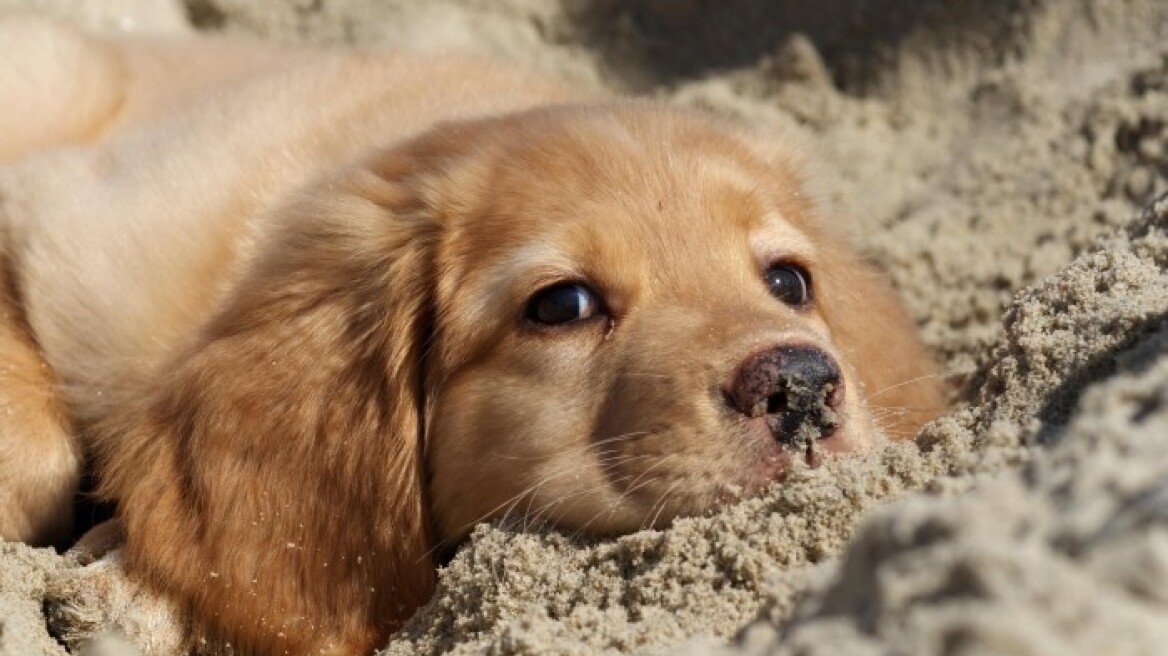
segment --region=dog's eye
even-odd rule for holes
[[[576,283],[564,283],[551,286],[535,294],[529,303],[526,314],[528,320],[547,325],[559,325],[590,318],[601,313],[601,302],[597,295],[587,287]]]
[[[787,305],[797,307],[805,305],[811,300],[811,292],[810,277],[806,270],[794,264],[784,263],[771,266],[764,274],[764,279],[772,295]]]

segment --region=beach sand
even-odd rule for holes
[[[887,268],[955,386],[955,410],[926,427],[916,441],[798,471],[770,492],[706,517],[677,520],[672,527],[599,542],[516,526],[481,526],[441,575],[437,595],[387,644],[384,654],[1004,654],[1158,654],[1168,642],[1168,196],[1168,5],[1160,0],[867,1],[542,0],[323,0],[274,3],[252,0],[133,1],[0,0],[0,7],[37,7],[103,30],[228,32],[285,41],[474,50],[584,86],[652,96],[765,124],[796,122],[821,146],[827,199],[878,263]],[[122,580],[114,560],[88,564],[19,545],[0,544],[0,655],[173,654],[178,633],[166,606]]]

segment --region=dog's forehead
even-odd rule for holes
[[[718,124],[668,112],[632,112],[627,115],[584,114],[554,115],[543,128],[518,131],[518,140],[495,162],[478,209],[459,230],[482,257],[514,260],[506,251],[533,242],[559,242],[602,256],[606,246],[637,245],[641,261],[689,255],[695,259],[729,241],[740,242],[744,236],[767,232],[769,241],[782,243],[789,250],[804,251],[811,247],[803,231],[799,184],[784,166],[766,161],[735,133]]]

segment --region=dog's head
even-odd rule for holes
[[[866,448],[884,439],[909,435],[942,406],[941,388],[908,320],[885,281],[854,253],[808,194],[799,147],[690,114],[642,103],[607,106],[546,108],[512,116],[444,125],[316,187],[286,211],[244,278],[134,429],[169,469],[140,481],[135,472],[114,472],[113,490],[123,498],[132,562],[186,595],[205,618],[221,611],[222,584],[250,590],[217,625],[244,645],[277,645],[271,627],[312,646],[324,638],[367,646],[421,603],[432,584],[431,549],[460,540],[476,521],[507,516],[593,533],[619,533],[704,511],[778,480],[793,459]],[[196,527],[193,542],[174,539],[175,524]],[[216,581],[186,575],[215,569]]]
[[[433,341],[426,358],[428,391],[425,443],[433,517],[442,539],[457,539],[477,521],[500,516],[604,534],[662,525],[677,515],[699,513],[779,479],[792,460],[870,447],[886,437],[905,437],[941,406],[938,382],[909,322],[885,281],[848,248],[831,216],[824,216],[807,188],[807,167],[798,143],[759,135],[684,113],[647,105],[550,109],[462,128],[468,153],[433,184],[431,204],[443,227],[436,253]]]

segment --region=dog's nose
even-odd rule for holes
[[[829,436],[841,421],[836,411],[844,399],[840,368],[832,357],[820,349],[804,346],[781,346],[752,355],[739,368],[726,392],[727,400],[737,410],[750,418],[765,417],[775,440],[792,445]]]

